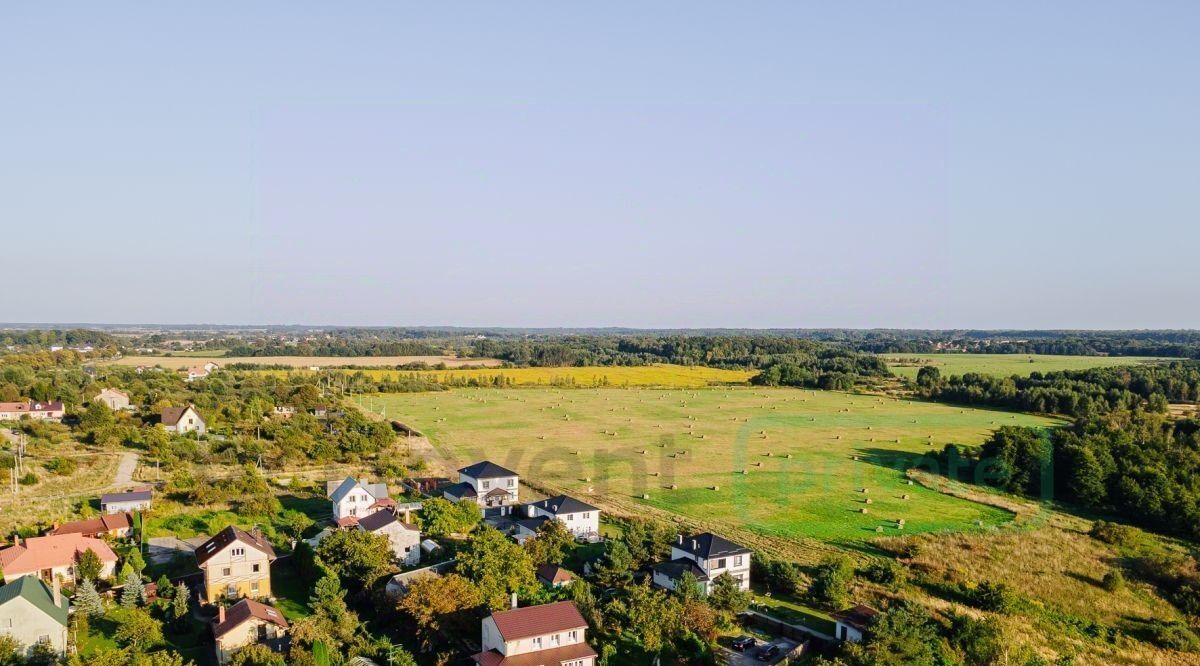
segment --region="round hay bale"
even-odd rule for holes
[[[910,499],[910,495],[908,494],[903,494],[902,497],[903,500],[908,500]]]
[[[786,457],[788,459],[792,459],[793,455],[791,454],[787,454]]]
[[[643,500],[648,500],[650,499],[650,495],[648,494],[642,494],[642,496],[641,496]]]
[[[712,488],[713,491],[718,491],[720,490],[720,486],[718,485],[714,485]]]
[[[861,514],[866,514],[868,513],[868,509],[865,507],[864,507],[859,510]]]
[[[873,503],[873,500],[870,498],[866,498],[864,502],[865,504],[869,504],[868,505]]]
[[[671,490],[675,490],[678,488],[677,484],[670,484],[669,489]]]
[[[741,472],[742,475],[744,475],[748,474],[748,470],[744,469],[742,469]]]
[[[865,487],[863,487],[860,492],[865,494],[869,493],[869,488]]]

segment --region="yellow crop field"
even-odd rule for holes
[[[298,368],[317,367],[321,369],[351,366],[387,367],[417,363],[433,366],[441,364],[449,367],[468,366],[481,366],[492,367],[500,365],[501,361],[489,358],[461,358],[453,356],[376,356],[342,357],[277,356],[237,357],[156,356],[126,356],[111,362],[118,365],[137,366],[160,366],[170,369],[178,369],[198,366],[210,361],[226,366],[234,363],[269,365],[283,365]]]
[[[653,387],[698,388],[717,385],[745,384],[756,372],[747,370],[731,370],[698,366],[658,365],[628,367],[546,367],[524,368],[468,368],[430,371],[360,370],[365,374],[376,380],[423,377],[445,384],[469,383],[513,387]],[[267,371],[286,375],[286,371],[273,370]]]

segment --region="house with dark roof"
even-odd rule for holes
[[[347,518],[360,518],[384,509],[394,509],[396,503],[390,499],[386,483],[372,483],[366,478],[355,479],[350,476],[339,483],[331,481],[326,484],[327,494],[332,503],[332,511],[335,522]]]
[[[587,624],[572,601],[554,603],[495,612],[482,621],[482,651],[471,657],[477,666],[594,666],[597,654],[586,641]]]
[[[877,610],[867,606],[859,604],[849,608],[833,613],[832,617],[835,621],[835,637],[839,640],[851,642],[858,642],[862,640],[874,618],[880,614]]]
[[[203,597],[208,603],[213,603],[222,598],[235,599],[246,597],[257,598],[271,598],[270,564],[277,558],[273,548],[257,529],[249,533],[234,526],[229,526],[194,550],[197,566],[203,571],[205,587]]]
[[[228,608],[220,606],[212,628],[218,664],[226,664],[237,650],[252,644],[260,643],[279,653],[285,653],[289,646],[289,625],[282,612],[271,606],[249,599],[242,599]]]
[[[407,566],[412,566],[420,563],[421,551],[421,535],[420,528],[413,524],[403,521],[394,512],[387,510],[383,510],[368,515],[357,520],[357,527],[361,530],[386,536],[389,540],[395,558],[397,562]]]
[[[149,486],[123,492],[103,494],[100,499],[100,508],[102,512],[107,514],[149,510],[152,506],[152,492]]]
[[[120,538],[128,536],[132,528],[133,521],[131,514],[124,512],[109,513],[90,519],[65,523],[54,527],[49,533],[50,535],[71,534],[80,534],[87,537],[97,538],[105,535]]]
[[[0,636],[8,636],[15,640],[21,648],[30,651],[40,642],[52,646],[56,654],[64,655],[68,642],[69,602],[61,593],[58,581],[54,582],[53,587],[47,585],[35,576],[29,574],[0,587]]]
[[[206,423],[192,404],[185,407],[170,407],[163,409],[160,415],[161,424],[169,432],[180,434],[195,432],[199,435],[204,435],[207,430]]]
[[[689,536],[679,535],[676,542],[671,545],[671,560],[654,565],[652,569],[654,584],[672,591],[684,572],[691,572],[704,587],[705,593],[711,592],[713,583],[720,575],[727,573],[737,581],[741,589],[748,590],[750,586],[751,550],[708,532]]]
[[[442,489],[444,497],[454,503],[465,499],[477,502],[481,507],[502,515],[510,512],[512,507],[518,503],[519,474],[489,461],[483,461],[457,470],[459,474],[459,482]]]
[[[561,522],[578,540],[594,541],[599,539],[599,520],[600,510],[596,507],[566,495],[560,495],[550,498],[528,503],[523,506],[524,517],[515,520],[516,528],[514,535],[517,541],[523,543],[525,539],[534,536],[537,529],[545,520],[555,519]]]

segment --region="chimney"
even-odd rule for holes
[[[511,608],[515,610],[518,606],[517,592],[512,592],[510,600]]]
[[[57,608],[61,607],[61,583],[58,576],[54,576],[52,588],[53,600],[54,606]]]
[[[217,622],[219,624],[224,624],[226,617],[226,608],[222,605],[218,605]]]
[[[365,477],[362,477],[358,480],[360,484],[361,485],[365,488],[369,487],[370,483],[369,484],[369,479]]]

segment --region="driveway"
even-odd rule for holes
[[[177,557],[184,557],[192,555],[197,547],[207,541],[208,537],[202,535],[185,540],[174,537],[153,537],[148,540],[147,559],[150,564],[165,564]]]
[[[130,452],[124,452],[120,454],[120,462],[114,479],[110,487],[115,489],[127,485],[131,483],[138,463],[138,457],[136,453]]]
[[[724,663],[730,666],[760,666],[764,664],[779,664],[783,662],[787,655],[799,645],[798,641],[782,638],[775,638],[770,642],[780,645],[781,649],[778,655],[769,661],[765,662],[757,660],[756,656],[767,643],[761,641],[757,647],[744,653],[733,650],[722,646],[719,650],[724,659]]]

